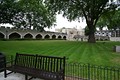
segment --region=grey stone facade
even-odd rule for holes
[[[109,30],[97,31],[95,32],[95,36],[96,40],[104,40],[102,41],[106,40],[115,41],[120,41],[120,30],[118,29],[116,30]]]
[[[88,39],[88,37],[83,34],[85,34],[83,29],[78,29],[80,30],[73,28],[64,28],[57,30],[59,32],[50,32],[46,31],[44,32],[40,32],[36,30],[30,29],[23,29],[11,27],[7,27],[1,26],[0,29],[0,39],[59,39],[70,40],[75,41],[73,40],[82,41],[87,41]],[[117,31],[111,30],[112,31],[105,30],[103,31],[97,31],[95,32],[95,36],[96,40],[101,40],[99,41],[103,40],[102,41],[106,40],[113,41],[120,41],[120,30],[115,30]]]
[[[67,34],[65,33],[50,32],[40,32],[36,30],[28,29],[24,29],[12,28],[8,27],[6,28],[2,26],[0,28],[0,39],[27,39],[25,38],[30,39],[28,38],[33,39],[66,39],[67,38]]]

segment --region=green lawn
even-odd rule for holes
[[[0,52],[4,52],[7,55],[15,55],[16,52],[21,53],[22,53],[39,54],[55,56],[65,56],[70,59],[66,60],[69,62],[77,62],[88,63],[97,65],[114,66],[120,66],[120,53],[117,53],[113,52],[113,46],[116,45],[120,45],[120,42],[108,42],[102,43],[104,42],[98,42],[94,44],[89,43],[85,42],[69,41],[65,41],[46,40],[40,41],[37,40],[33,41],[0,41]]]

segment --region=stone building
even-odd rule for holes
[[[120,29],[115,29],[117,30],[111,30],[110,29],[111,33],[110,41],[120,41]]]
[[[89,37],[85,36],[85,32],[84,29],[68,28],[60,28],[62,29],[57,29],[58,32],[66,33],[67,35],[67,40],[73,40],[82,41],[86,41],[89,39],[87,38]],[[99,41],[120,41],[120,30],[118,29],[116,30],[108,30],[96,31],[95,34],[95,39]]]
[[[120,30],[118,29],[116,30],[110,30],[96,31],[95,34],[96,40],[103,40],[116,41],[120,41]]]
[[[107,30],[102,30],[104,31],[96,31],[95,34],[95,39],[98,40],[105,41],[106,40],[110,40],[111,34],[111,32]]]
[[[87,38],[89,37],[85,36],[85,32],[84,29],[68,28],[66,28],[56,29],[56,32],[52,32],[48,31],[42,32],[36,30],[30,29],[26,29],[11,27],[7,27],[1,26],[0,29],[0,39],[60,39],[64,40],[79,41],[86,41],[89,39]],[[95,33],[95,39],[99,41],[106,41],[104,40],[113,41],[120,41],[120,30],[118,29],[116,30],[111,30],[107,31],[109,30],[97,31]]]
[[[76,41],[74,40],[81,41],[86,41],[87,39],[87,38],[84,34],[84,30],[83,29],[69,28],[62,28],[60,29],[56,29],[57,33],[58,32],[66,33],[67,35],[67,40]]]
[[[13,28],[1,26],[0,29],[0,39],[65,39],[66,41],[67,34],[65,33],[51,32],[45,32],[47,31],[43,32],[40,32],[36,30],[30,29],[26,29],[11,27]]]

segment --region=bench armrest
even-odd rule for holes
[[[11,61],[6,61],[6,67],[8,67],[14,65],[15,60],[9,60]]]
[[[14,64],[15,60],[13,55],[8,55],[7,54],[5,63],[6,67],[12,66]]]

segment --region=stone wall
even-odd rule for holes
[[[6,27],[8,28],[2,27],[0,27],[0,38],[4,39],[17,38],[22,39],[26,38],[37,39],[35,38],[43,39],[47,38],[48,39],[66,39],[67,38],[67,34],[65,33],[51,32],[45,32],[47,31],[43,32],[40,32],[36,30],[30,29],[22,29],[14,28]]]
[[[120,37],[110,37],[110,41],[120,41]]]

